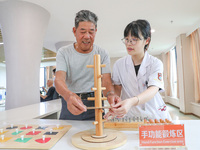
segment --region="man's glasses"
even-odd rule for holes
[[[130,40],[128,38],[124,38],[122,39],[121,39],[124,44],[127,45],[129,42],[133,45],[135,45],[137,42],[138,41],[143,39],[133,38]]]

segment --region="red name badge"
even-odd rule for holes
[[[184,124],[179,124],[175,125],[143,125],[139,127],[139,140],[140,146],[185,146],[185,139]]]

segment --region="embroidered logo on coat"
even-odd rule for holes
[[[162,80],[162,73],[158,73],[158,78],[161,82]]]
[[[166,111],[167,108],[166,105],[162,105],[164,106],[161,106],[158,110],[162,111]]]

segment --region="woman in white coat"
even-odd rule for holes
[[[167,119],[171,120],[169,113],[166,106],[159,93],[159,91],[164,90],[163,73],[163,65],[161,61],[155,57],[151,56],[147,51],[151,40],[151,28],[149,23],[145,20],[137,20],[132,22],[127,25],[124,31],[124,37],[122,40],[126,47],[127,51],[129,55],[117,60],[115,64],[114,63],[112,78],[115,87],[115,93],[120,96],[122,101],[119,101],[117,104],[113,105],[109,112],[105,116],[106,119],[110,116],[124,117],[125,116],[131,117],[135,116],[142,117],[147,117],[151,119]],[[107,94],[107,96],[114,94],[114,92],[112,91]]]

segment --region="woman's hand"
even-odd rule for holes
[[[132,106],[136,106],[138,103],[138,98],[136,97],[132,97],[134,98],[125,99],[127,100],[119,101],[118,103],[114,105],[112,105],[112,108],[110,108],[108,113],[103,117],[106,119],[110,118],[109,117],[113,118],[115,117],[119,118],[123,118],[128,112]]]
[[[132,106],[132,102],[131,99],[128,99],[124,100],[120,102],[115,105],[113,105],[113,107],[111,109],[114,114],[120,118],[124,116],[129,110]]]
[[[110,108],[108,113],[103,117],[108,120],[108,118],[111,119],[115,117],[119,118],[123,118],[126,113],[128,112],[132,105],[131,103],[131,99],[128,99],[121,101],[116,104],[111,107],[113,108]]]
[[[112,113],[113,114],[119,118],[121,118],[125,116],[128,112],[132,106],[136,106],[138,102],[138,99],[135,97],[131,98],[118,102],[115,106],[114,104],[111,109]]]

